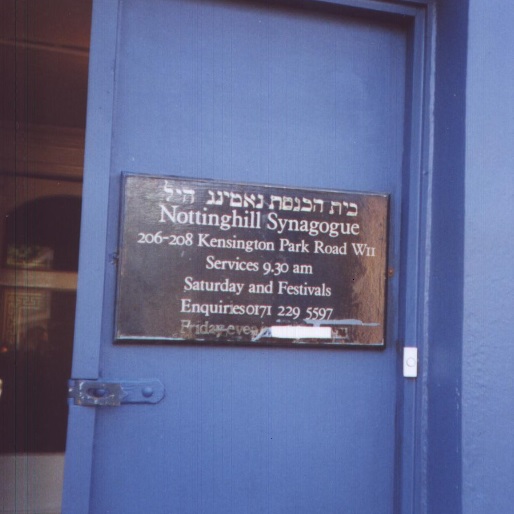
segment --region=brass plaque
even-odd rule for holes
[[[381,347],[385,345],[388,194],[286,188],[273,186],[141,175],[124,175],[116,319],[116,340],[120,342],[198,343],[237,344],[354,346],[359,345]]]

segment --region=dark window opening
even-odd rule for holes
[[[74,276],[77,271],[81,200],[73,197],[39,199],[17,208],[7,218],[6,236],[3,252],[2,267],[5,280],[12,279],[12,284],[2,286],[0,298],[2,313],[0,352],[0,376],[3,382],[3,389],[0,401],[0,431],[0,449],[2,453],[35,452],[63,452],[65,448],[67,417],[67,381],[70,377],[75,303]],[[67,272],[63,281],[62,272]]]

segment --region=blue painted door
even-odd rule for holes
[[[165,384],[166,396],[159,404],[112,407],[71,406],[63,512],[126,513],[391,513],[396,509],[403,449],[399,444],[402,414],[397,412],[404,391],[396,345],[416,323],[403,306],[414,295],[405,266],[416,252],[415,221],[408,214],[417,210],[410,124],[413,89],[411,26],[392,15],[375,17],[372,13],[325,2],[264,2],[180,0],[124,0],[98,3],[94,7],[82,239],[73,378],[127,379],[154,378]],[[167,175],[303,187],[391,193],[389,251],[388,315],[386,349],[379,351],[186,345],[113,345],[122,172]]]

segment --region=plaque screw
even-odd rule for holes
[[[394,268],[389,268],[387,273],[388,277],[388,278],[392,278],[394,276],[395,272]]]

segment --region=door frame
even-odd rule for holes
[[[427,290],[430,248],[429,233],[431,214],[430,188],[433,147],[433,125],[430,114],[433,110],[433,79],[435,46],[434,37],[435,11],[431,0],[399,1],[377,0],[331,0],[332,4],[349,8],[353,14],[402,21],[408,28],[405,140],[402,195],[410,200],[402,211],[401,271],[389,278],[410,286],[400,288],[398,319],[400,339],[396,342],[398,357],[397,361],[396,466],[394,472],[394,513],[422,513],[426,495],[426,464],[425,437],[427,424],[426,363],[428,345]],[[112,124],[115,96],[116,60],[121,0],[110,2],[94,0],[89,69],[88,103],[83,193],[83,205],[72,379],[98,379],[100,366],[100,341],[112,336],[110,326],[103,317],[103,310],[106,269],[115,262],[115,255],[109,255],[108,240],[108,215],[111,196],[111,168]],[[96,409],[70,404],[66,453],[62,513],[89,513]],[[403,379],[401,365],[403,346],[418,347],[419,379]],[[322,0],[311,0],[314,5]]]

